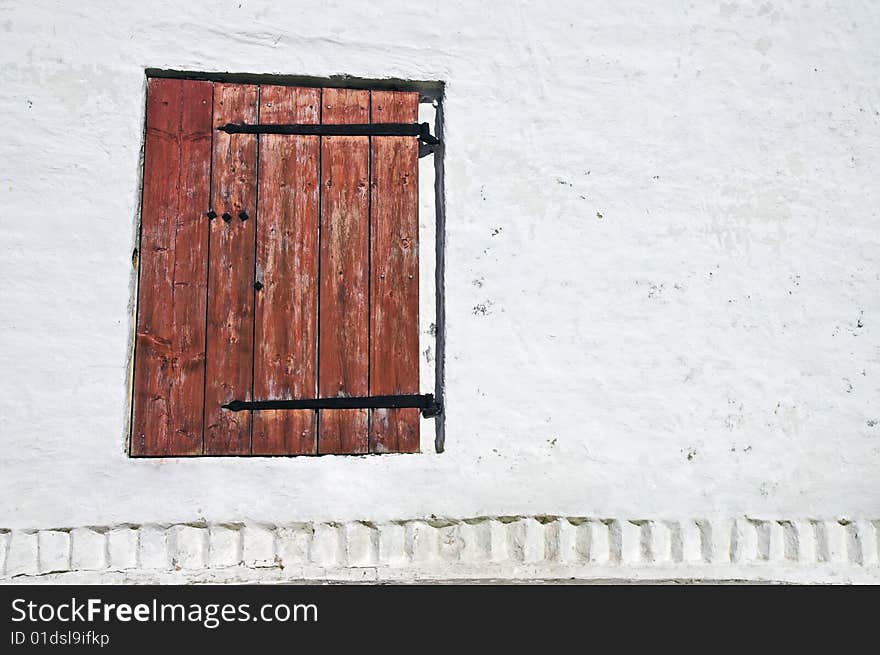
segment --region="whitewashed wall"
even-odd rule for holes
[[[611,549],[624,564],[626,543],[644,556],[663,521],[709,521],[733,559],[747,541],[758,560],[771,560],[771,542],[784,562],[876,564],[880,489],[880,220],[878,194],[880,139],[880,6],[871,2],[507,2],[171,2],[57,3],[12,0],[0,4],[0,526],[6,575],[74,569],[69,529],[92,525],[102,540],[120,525],[267,526],[279,543],[282,526],[427,519],[456,522],[469,517],[582,517],[611,527]],[[446,452],[410,456],[132,460],[125,453],[136,236],[145,82],[145,68],[446,81],[447,410]],[[789,527],[806,520],[813,550],[802,558],[785,528],[761,531],[762,520]],[[529,561],[519,531],[503,537],[515,561]],[[406,528],[401,554],[416,558],[419,533]],[[346,537],[332,566],[353,563]],[[69,536],[48,538],[41,561],[37,529]],[[69,554],[46,568],[52,544]],[[197,547],[212,552],[208,526]],[[509,575],[536,576],[535,569],[509,569]],[[540,557],[559,557],[550,545]]]

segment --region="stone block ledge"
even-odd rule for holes
[[[752,518],[663,520],[550,516],[499,516],[462,519],[411,519],[383,522],[357,521],[297,523],[277,525],[244,522],[123,525],[0,530],[0,582],[29,582],[75,583],[304,582],[528,581],[533,580],[613,581],[726,581],[880,583],[880,519],[758,519]]]

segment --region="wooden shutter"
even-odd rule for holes
[[[248,85],[150,78],[148,86],[131,450],[134,456],[343,454],[419,451],[419,409],[226,410],[220,406],[234,400],[286,400],[321,397],[418,394],[418,140],[403,136],[322,136],[228,133],[215,129],[227,123],[412,123],[417,120],[418,93]]]
[[[317,331],[319,180],[320,136],[260,135],[259,216],[257,222],[257,252],[256,275],[263,288],[256,295],[256,320],[254,374],[254,396],[258,399],[290,399],[314,397],[317,378]],[[253,414],[253,454],[313,454],[317,452],[317,416],[313,410],[260,410]],[[260,118],[261,123],[320,123],[321,90],[263,85],[261,89]]]
[[[228,134],[213,129],[211,207],[220,217],[205,223],[209,228],[209,247],[205,394],[204,399],[205,432],[204,449],[206,454],[245,455],[251,452],[251,417],[249,412],[234,413],[221,409],[221,405],[236,399],[248,400],[252,399],[253,367],[255,229],[257,210],[257,136],[248,134]],[[214,126],[233,122],[257,123],[258,119],[258,86],[216,83],[214,87]]]
[[[194,455],[203,453],[207,268],[208,264],[208,235],[205,214],[210,186],[212,83],[153,78],[148,84],[141,236],[139,252],[139,294],[136,335],[131,452],[135,455]]]
[[[418,352],[418,142],[410,137],[373,137],[371,147],[371,182],[370,389],[370,395],[418,393],[419,381]],[[370,428],[370,448],[372,452],[414,452],[419,450],[419,409],[373,409]],[[371,121],[375,123],[416,122],[418,117],[418,94],[373,91],[371,102]]]

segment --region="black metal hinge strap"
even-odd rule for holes
[[[357,397],[337,397],[285,400],[232,401],[221,408],[233,411],[258,410],[337,409],[384,409],[413,408],[419,409],[424,417],[431,417],[439,415],[442,411],[442,403],[434,398],[433,394],[388,395]]]
[[[428,123],[380,123],[358,124],[261,124],[229,123],[216,129],[231,134],[271,134],[294,135],[333,136],[417,136],[420,142],[429,145],[439,144],[439,140],[430,133],[430,127]]]

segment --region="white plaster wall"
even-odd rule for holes
[[[505,2],[165,2],[63,3],[5,0],[0,15],[0,527],[15,528],[238,520],[267,522],[525,514],[650,517],[709,516],[880,517],[880,226],[877,191],[880,114],[880,6],[872,2]],[[133,460],[126,457],[127,385],[144,88],[144,68],[439,79],[447,82],[447,451],[414,456]]]

